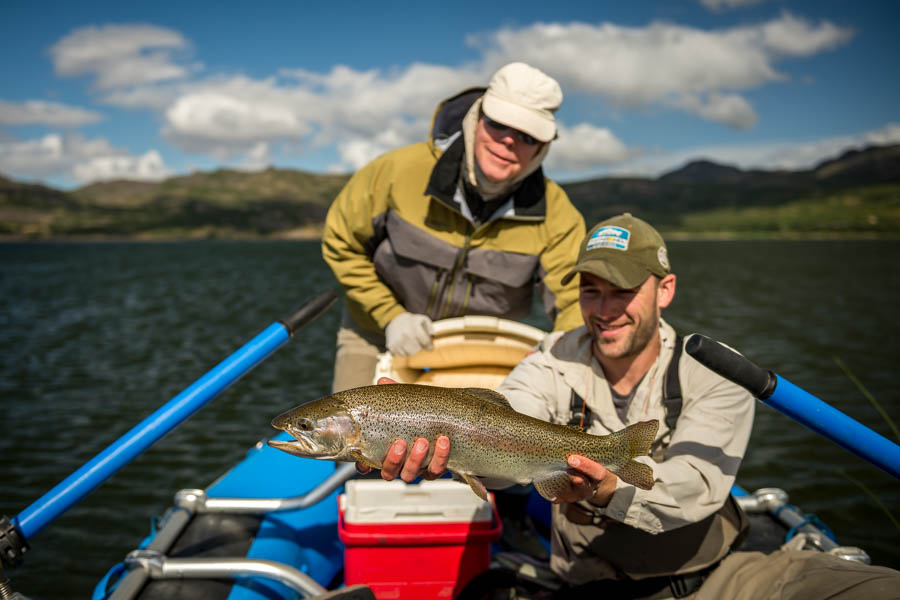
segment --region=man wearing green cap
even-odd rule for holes
[[[682,351],[683,341],[660,314],[675,298],[676,282],[662,236],[646,222],[626,213],[599,223],[584,237],[575,266],[563,278],[564,284],[579,276],[579,299],[584,325],[567,332],[552,332],[514,369],[498,389],[516,410],[546,421],[580,427],[590,434],[605,435],[640,421],[659,420],[660,427],[649,456],[635,459],[652,467],[655,481],[651,490],[638,489],[589,459],[574,454],[568,461],[574,472],[568,489],[554,500],[550,567],[566,586],[552,598],[715,599],[893,598],[900,576],[895,570],[844,560],[824,553],[786,549],[767,555],[757,552],[733,552],[744,539],[749,522],[730,494],[750,436],[754,414],[754,400],[748,391],[715,374]],[[438,445],[428,465],[424,465],[428,443],[415,447],[404,460],[405,448],[397,448],[386,458],[382,473],[410,481],[425,466],[427,478],[442,473],[452,447]]]
[[[516,410],[551,422],[580,426],[587,432],[604,436],[639,421],[658,420],[661,425],[650,456],[636,459],[653,467],[655,483],[651,490],[636,489],[597,464],[574,455],[569,464],[585,475],[573,477],[570,490],[558,498],[553,510],[551,569],[572,587],[604,579],[603,590],[613,597],[643,597],[669,593],[671,585],[694,592],[711,569],[739,542],[748,524],[729,494],[751,433],[755,402],[747,391],[715,374],[681,352],[682,340],[660,314],[674,300],[676,285],[665,243],[656,229],[627,212],[598,224],[587,234],[574,267],[563,279],[564,284],[579,276],[579,299],[584,325],[567,333],[550,334],[534,353],[522,360],[499,389]],[[667,372],[671,362],[676,373]]]
[[[551,569],[572,587],[606,579],[610,584],[608,597],[634,598],[667,592],[675,575],[677,587],[694,591],[713,567],[738,543],[748,523],[729,494],[751,432],[755,402],[746,390],[720,377],[680,352],[683,341],[661,317],[661,311],[673,301],[676,285],[663,239],[651,225],[626,213],[597,224],[582,241],[576,265],[562,278],[563,286],[579,276],[579,301],[584,325],[568,332],[553,332],[512,371],[498,389],[516,410],[546,421],[576,426],[591,434],[606,435],[639,421],[658,420],[661,426],[651,456],[636,459],[652,466],[656,482],[651,490],[642,490],[625,483],[600,465],[578,455],[570,458],[570,466],[584,474],[573,476],[569,490],[556,499],[553,513]],[[414,450],[404,462],[385,460],[383,475],[408,479],[418,473],[424,454]],[[680,393],[682,402],[669,402],[664,387],[671,362],[680,381],[669,385]],[[448,450],[439,448],[427,469],[432,475],[440,472]]]
[[[551,333],[534,353],[524,359],[498,389],[516,410],[552,422],[582,426],[586,432],[601,435],[617,431],[635,422],[656,419],[661,424],[649,457],[637,458],[654,469],[654,487],[648,490],[636,488],[587,458],[572,455],[568,464],[582,475],[573,476],[569,490],[557,499],[553,508],[551,569],[568,585],[561,598],[621,598],[717,600],[721,598],[889,598],[899,579],[897,571],[848,561],[824,553],[783,549],[768,555],[757,552],[735,552],[745,537],[749,522],[730,494],[750,436],[754,413],[754,400],[749,392],[707,369],[682,351],[683,341],[660,314],[674,299],[676,283],[662,236],[647,223],[626,213],[597,224],[585,237],[575,266],[563,279],[564,284],[579,275],[579,300],[585,325],[568,333]]]

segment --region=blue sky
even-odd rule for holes
[[[5,2],[0,28],[5,50],[0,55],[0,174],[68,189],[111,178],[154,179],[223,167],[253,170],[272,166],[320,172],[351,172],[381,152],[424,139],[436,102],[468,86],[483,85],[502,64],[520,60],[542,69],[560,82],[566,99],[557,114],[561,132],[545,163],[548,175],[563,182],[623,173],[655,176],[701,157],[746,168],[804,168],[854,147],[900,142],[900,3],[893,1],[706,0],[545,2],[301,2],[203,3],[186,0],[177,3],[69,2]]]

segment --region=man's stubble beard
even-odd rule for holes
[[[610,343],[603,343],[602,338],[598,338],[595,342],[596,347],[601,356],[613,359],[625,358],[637,356],[649,343],[659,325],[659,315],[656,314],[650,319],[642,321],[625,342],[623,350],[615,354],[609,354],[606,349],[614,344]]]

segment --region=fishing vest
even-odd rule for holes
[[[553,505],[553,569],[569,583],[576,585],[599,579],[641,579],[658,576],[691,573],[713,566],[744,541],[749,528],[749,520],[730,494],[723,506],[716,512],[698,522],[657,534],[653,534],[597,514],[591,523],[575,523],[566,516],[566,505]],[[674,351],[664,379],[663,398],[666,423],[670,430],[666,437],[671,437],[681,413],[683,401],[679,372],[683,343],[682,336],[676,335]],[[572,390],[570,426],[581,427],[590,422],[590,409],[582,398]],[[651,448],[651,456],[659,462],[665,457],[662,437]],[[575,505],[584,510],[590,503],[581,502]]]

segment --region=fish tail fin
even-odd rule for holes
[[[651,421],[644,421],[627,426],[623,431],[626,441],[629,458],[640,456],[648,455],[656,436],[659,426],[659,420],[653,420]]]
[[[624,439],[623,444],[628,460],[623,466],[613,469],[617,476],[627,483],[639,488],[648,490],[652,488],[654,483],[653,471],[650,466],[631,460],[636,457],[649,454],[659,426],[658,420],[635,423],[612,435],[621,435]]]
[[[652,489],[654,482],[654,475],[651,467],[633,460],[629,460],[625,465],[616,469],[615,472],[618,477],[627,483],[639,488],[647,490]]]

